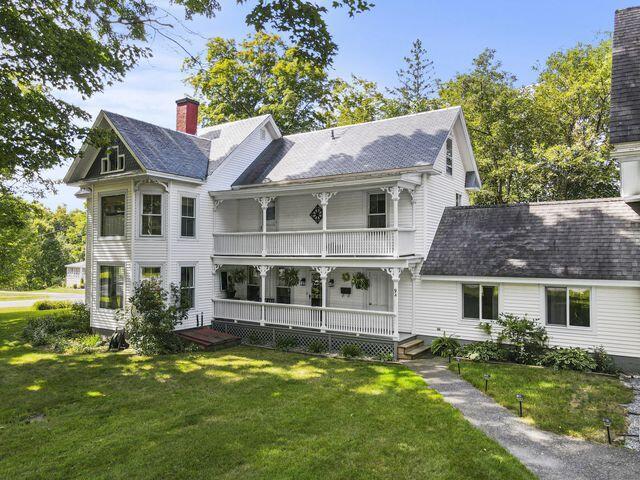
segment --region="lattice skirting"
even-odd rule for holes
[[[383,356],[392,355],[396,360],[396,342],[388,340],[354,336],[332,333],[324,333],[295,329],[291,329],[234,322],[217,319],[212,322],[212,328],[243,338],[241,343],[262,346],[274,346],[283,340],[288,339],[294,340],[298,348],[305,349],[313,342],[320,342],[325,346],[325,351],[333,353],[339,353],[344,345],[350,344],[359,346],[365,356],[376,358]]]

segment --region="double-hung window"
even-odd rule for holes
[[[498,318],[499,300],[498,286],[492,285],[470,284],[462,284],[463,298],[463,318],[472,319],[494,320]]]
[[[182,266],[180,272],[181,270],[180,284],[181,302],[190,309],[195,307],[195,267],[191,266]]]
[[[142,194],[141,234],[144,236],[158,236],[162,235],[162,195],[158,194]]]
[[[546,287],[545,291],[546,301],[546,324],[554,326],[590,327],[590,289],[577,287]]]
[[[116,144],[116,146],[110,147],[105,151],[105,156],[101,158],[101,173],[111,173],[121,171],[123,171],[125,162],[124,154],[119,154],[119,148]]]
[[[100,265],[100,276],[99,281],[100,295],[99,302],[100,308],[113,310],[122,308],[124,303],[124,293],[123,289],[124,281],[124,266]]]
[[[195,204],[196,200],[192,197],[182,197],[181,202],[181,237],[195,237],[196,206]]]
[[[446,173],[450,175],[452,175],[453,169],[453,142],[451,138],[446,139]]]
[[[368,196],[369,203],[368,208],[368,228],[386,228],[386,193],[373,193]]]
[[[125,194],[106,196],[101,197],[101,236],[124,236],[125,230]]]

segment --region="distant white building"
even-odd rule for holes
[[[66,264],[66,286],[72,288],[83,288],[85,281],[85,261],[75,262],[77,263]]]

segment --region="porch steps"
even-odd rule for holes
[[[200,327],[178,331],[175,334],[187,341],[195,344],[204,350],[211,351],[238,345],[241,343],[241,338],[233,335],[215,330],[209,327]]]
[[[424,344],[424,341],[420,339],[414,338],[399,344],[397,348],[397,353],[398,359],[409,360],[414,359],[426,353],[430,350],[430,346]]]

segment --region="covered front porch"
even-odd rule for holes
[[[213,299],[214,317],[239,322],[249,322],[264,326],[274,326],[387,338],[395,341],[402,339],[398,319],[398,288],[402,267],[372,267],[334,266],[213,264],[217,280]]]

